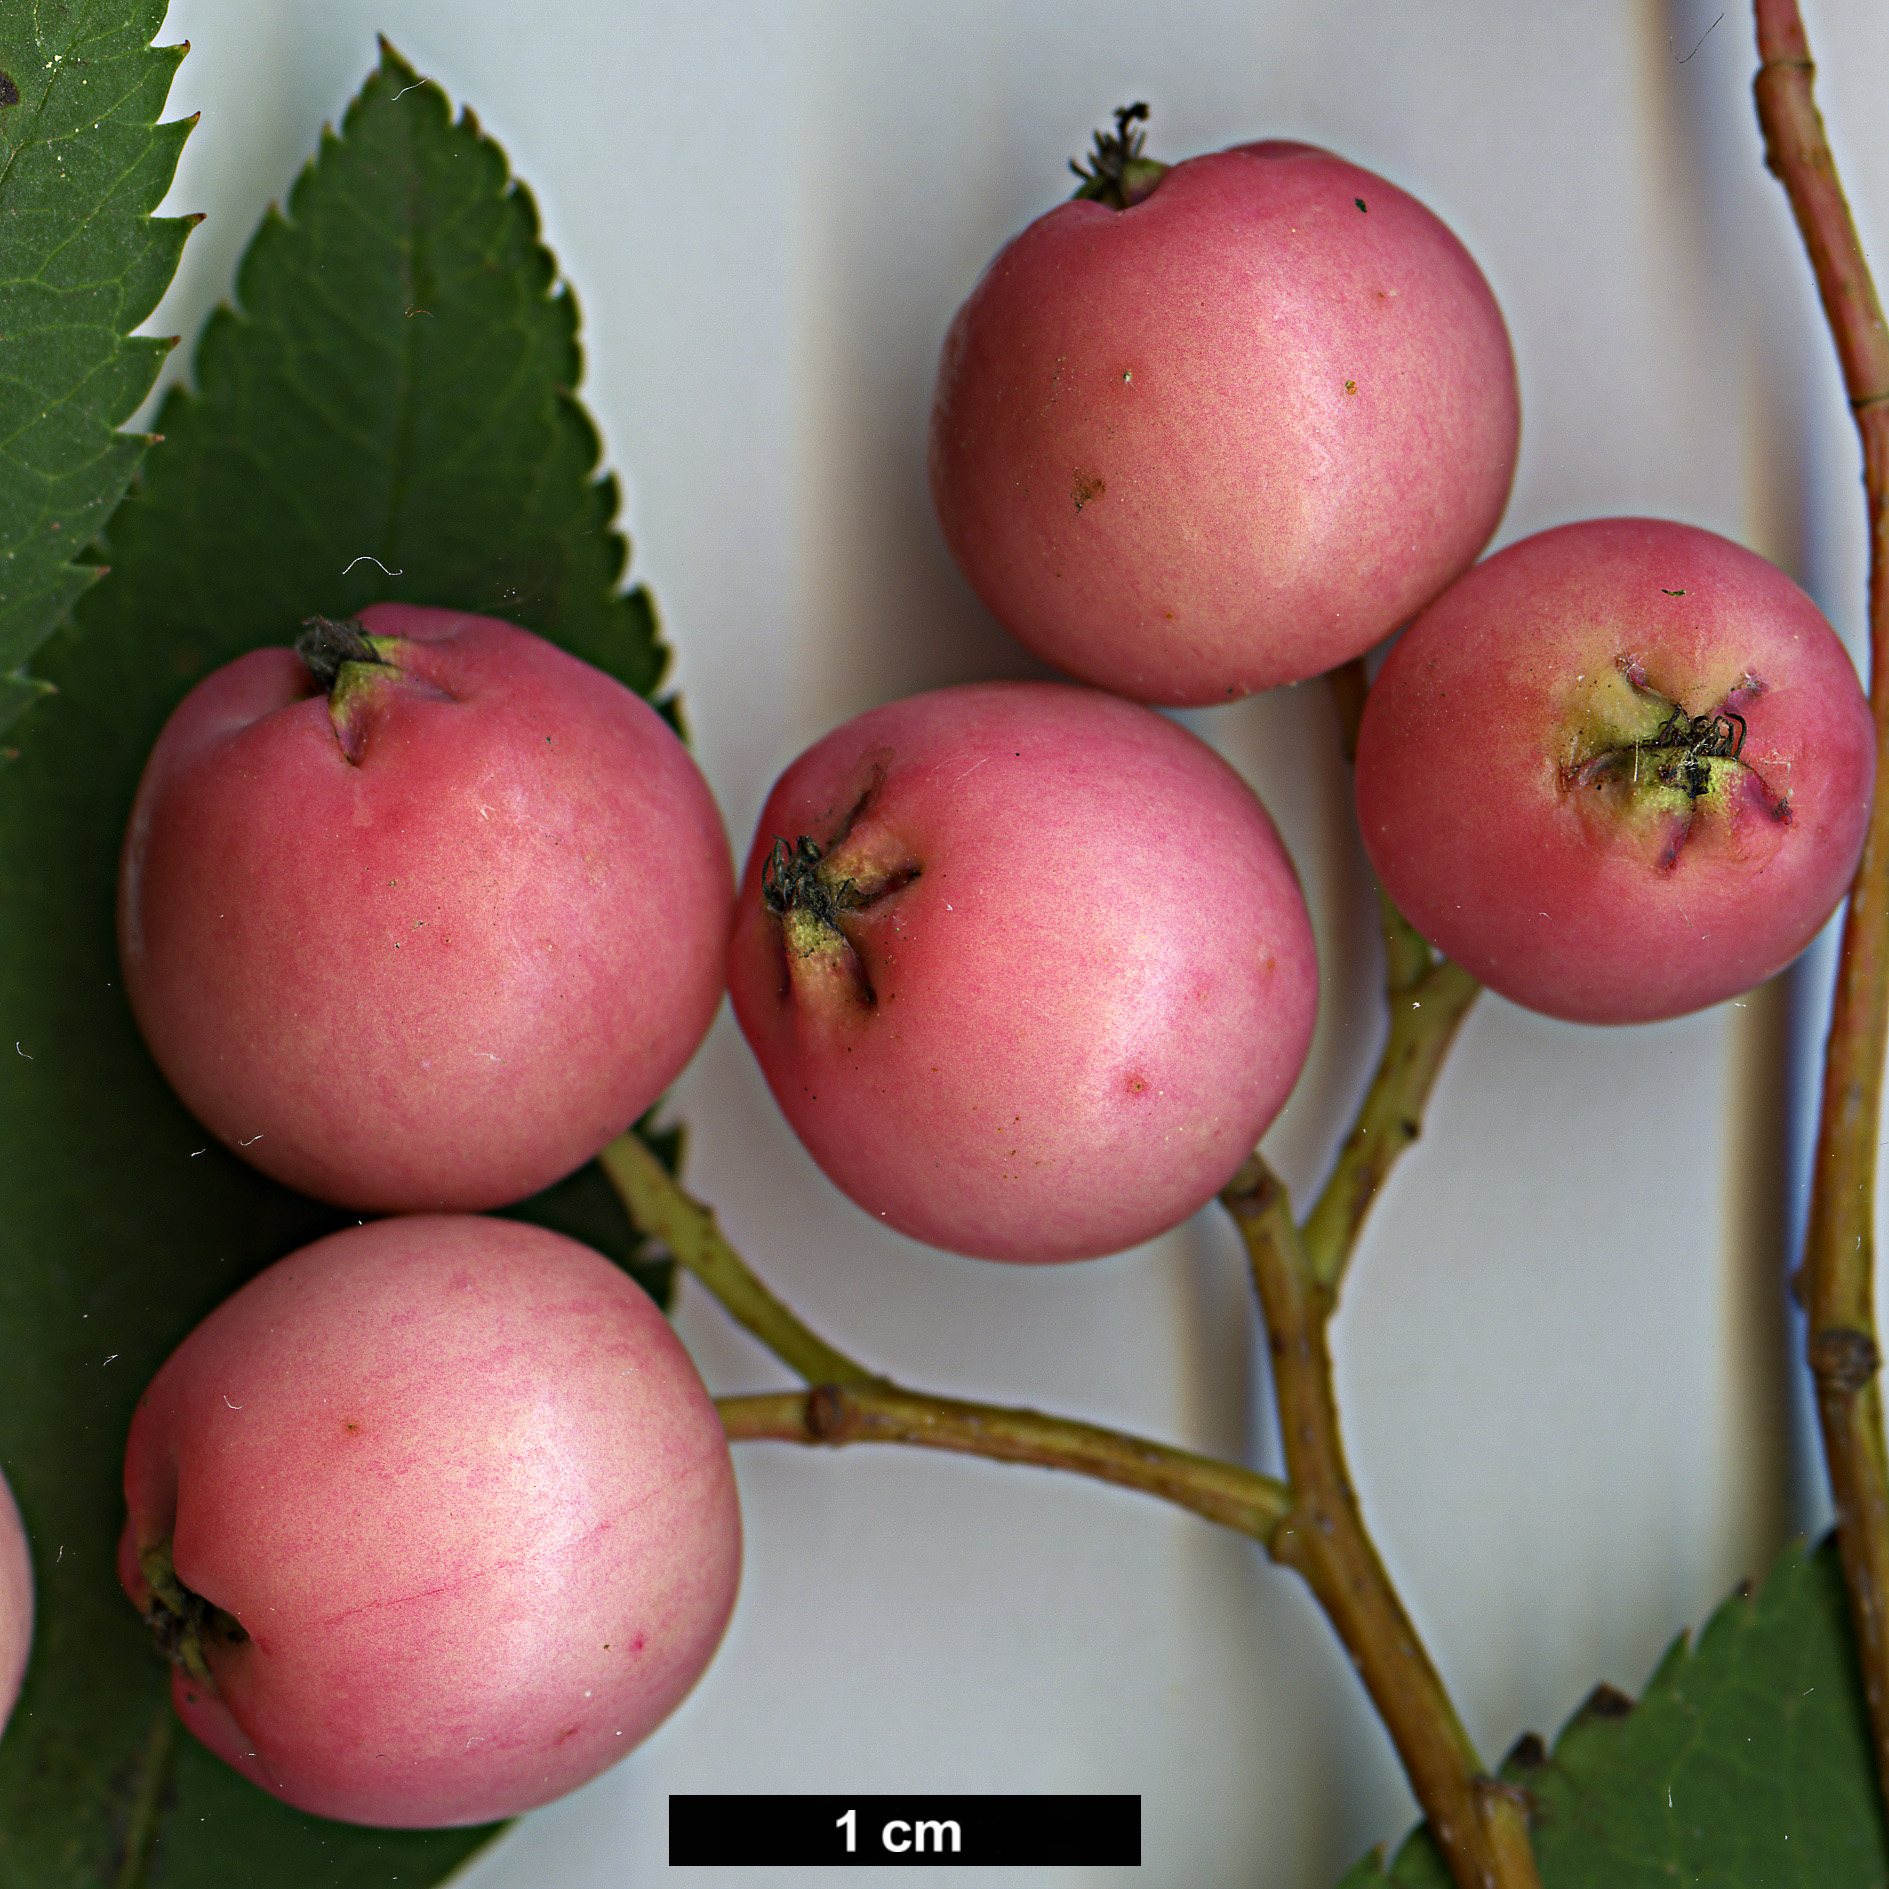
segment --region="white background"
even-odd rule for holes
[[[1661,513],[1737,536],[1801,576],[1848,636],[1861,626],[1859,461],[1781,194],[1763,171],[1749,105],[1751,23],[1734,1],[1564,0],[1195,0],[1050,6],[1039,0],[567,0],[176,0],[163,37],[192,39],[171,112],[201,111],[169,208],[208,211],[153,329],[193,336],[256,222],[368,71],[377,28],[500,139],[531,189],[586,320],[587,400],[624,487],[637,564],[662,605],[697,746],[741,853],[772,776],[810,740],[870,704],[949,681],[1034,672],[955,575],[928,511],[922,442],[942,328],[996,246],[1068,190],[1064,165],[1118,102],[1153,103],[1153,151],[1170,159],[1265,135],[1322,142],[1427,200],[1477,255],[1509,317],[1526,415],[1520,473],[1498,543],[1583,515]],[[1802,1087],[1817,995],[1806,983],[1641,1031],[1577,1030],[1484,999],[1363,1245],[1334,1338],[1361,1499],[1416,1619],[1491,1763],[1526,1729],[1552,1733],[1600,1678],[1636,1691],[1666,1642],[1821,1511],[1783,1361],[1783,1223],[1797,1208],[1786,1089]],[[721,1656],[678,1715],[617,1771],[526,1821],[464,1876],[480,1889],[663,1881],[669,1792],[1132,1791],[1144,1797],[1143,1870],[1018,1872],[1016,1881],[1316,1889],[1415,1815],[1386,1741],[1315,1609],[1257,1547],[1139,1497],[1044,1473],[904,1451],[809,1452],[763,1443],[737,1452],[749,1549],[741,1602]],[[1213,1211],[1152,1246],[1082,1267],[1016,1270],[938,1255],[882,1232],[827,1186],[783,1128],[726,1013],[676,1095],[692,1133],[688,1179],[775,1288],[845,1348],[920,1387],[1043,1406],[1275,1466],[1259,1335],[1233,1240]],[[1296,857],[1319,922],[1326,1006],[1312,1065],[1267,1150],[1309,1201],[1377,1044],[1375,927],[1325,696],[1316,684],[1188,718],[1261,788]],[[1862,0],[1807,5],[1823,104],[1867,239],[1889,216],[1889,13]],[[716,1391],[783,1386],[785,1374],[686,1285],[677,1322]]]

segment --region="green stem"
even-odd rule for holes
[[[1318,1279],[1335,1293],[1368,1213],[1398,1157],[1418,1138],[1424,1106],[1456,1033],[1481,987],[1465,970],[1435,955],[1430,945],[1380,888],[1377,893],[1385,961],[1388,1036],[1370,1087],[1323,1190],[1304,1223],[1303,1236]],[[1353,659],[1328,674],[1327,681],[1347,762],[1354,762],[1369,689],[1363,659]]]
[[[135,1762],[120,1865],[113,1879],[114,1889],[142,1889],[171,1775],[175,1744],[175,1719],[167,1682],[163,1698]]]
[[[635,1133],[625,1133],[598,1157],[635,1223],[648,1236],[659,1242],[722,1303],[731,1315],[808,1383],[875,1384],[884,1381],[817,1335],[762,1283],[718,1230],[711,1210],[689,1197]]]
[[[1304,1223],[1303,1234],[1318,1279],[1335,1292],[1369,1211],[1398,1157],[1418,1138],[1424,1105],[1461,1023],[1481,986],[1457,965],[1437,958],[1430,945],[1380,888],[1377,893],[1385,960],[1388,1038],[1370,1087],[1325,1186]],[[1328,674],[1327,681],[1347,761],[1354,762],[1369,689],[1362,659],[1353,659]]]
[[[1370,1087],[1328,1179],[1305,1223],[1303,1237],[1318,1281],[1335,1292],[1365,1220],[1394,1163],[1419,1136],[1424,1105],[1458,1029],[1482,987],[1451,960],[1432,961],[1430,948],[1384,899],[1389,1019],[1388,1038]],[[1409,939],[1421,953],[1421,972]]]
[[[1261,1539],[1290,1505],[1283,1485],[1241,1467],[1094,1425],[1028,1410],[973,1403],[907,1390],[858,1364],[813,1332],[764,1286],[715,1226],[712,1213],[689,1196],[637,1136],[622,1136],[599,1157],[636,1224],[700,1280],[734,1317],[813,1387],[810,1391],[723,1400],[724,1425],[733,1441],[769,1438],[807,1443],[898,1442],[1068,1470],[1154,1495]]]
[[[1340,1439],[1326,1330],[1335,1305],[1335,1286],[1321,1277],[1290,1213],[1285,1189],[1257,1153],[1221,1197],[1242,1233],[1266,1319],[1282,1441],[1294,1504],[1269,1541],[1271,1556],[1304,1577],[1351,1657],[1392,1738],[1435,1841],[1460,1889],[1538,1889],[1523,1797],[1488,1776],[1377,1555],[1362,1521]]]
[[[810,1390],[717,1400],[730,1440],[772,1439],[811,1444],[894,1442],[1064,1470],[1151,1494],[1253,1538],[1266,1541],[1291,1508],[1291,1493],[1282,1483],[1235,1465],[1100,1427],[1034,1411],[915,1393],[889,1384],[865,1385],[821,1385]]]

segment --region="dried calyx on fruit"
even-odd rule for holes
[[[234,1617],[184,1586],[176,1577],[171,1537],[141,1548],[137,1559],[150,1595],[143,1614],[162,1654],[178,1669],[201,1683],[210,1683],[211,1673],[205,1654],[205,1642],[234,1647],[250,1637]]]
[[[393,636],[371,637],[358,619],[338,620],[317,616],[306,620],[303,634],[295,640],[294,651],[302,658],[319,689],[327,693],[330,718],[343,755],[351,765],[360,765],[366,739],[368,716],[374,693],[402,672],[396,656],[403,639]]]
[[[1661,869],[1670,870],[1702,821],[1736,822],[1749,807],[1772,821],[1788,824],[1792,818],[1789,794],[1777,792],[1744,752],[1750,725],[1743,711],[1766,692],[1763,680],[1748,674],[1716,705],[1694,715],[1650,683],[1643,664],[1626,659],[1616,665],[1626,690],[1617,692],[1613,717],[1601,730],[1576,733],[1571,757],[1558,768],[1558,784],[1563,794],[1595,796],[1580,808],[1589,817],[1645,832]]]
[[[386,647],[400,640],[392,637],[372,638],[359,619],[338,620],[317,615],[304,620],[304,633],[296,639],[294,647],[321,688],[333,689],[344,667],[351,663],[386,665]]]
[[[804,834],[792,846],[776,835],[762,872],[761,895],[764,904],[781,922],[783,947],[791,961],[826,956],[845,963],[856,973],[863,1002],[875,1002],[871,981],[849,939],[847,919],[900,890],[923,874],[916,861],[881,862],[865,847],[838,854]]]
[[[1144,156],[1145,133],[1135,127],[1149,118],[1149,106],[1143,101],[1115,109],[1115,132],[1096,131],[1088,165],[1071,158],[1069,169],[1083,182],[1073,194],[1074,199],[1099,202],[1118,210],[1129,208],[1151,194],[1171,167],[1164,162]]]
[[[1675,1016],[1738,994],[1776,973],[1808,942],[1846,891],[1862,845],[1875,759],[1870,713],[1849,655],[1809,598],[1767,561],[1707,531],[1659,520],[1607,519],[1568,525],[1522,540],[1475,567],[1418,617],[1386,660],[1365,703],[1355,779],[1364,842],[1388,895],[1435,946],[1511,1001],[1572,1021],[1625,1023]]]

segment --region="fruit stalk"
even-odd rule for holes
[[[1385,967],[1388,1034],[1373,1080],[1323,1189],[1303,1223],[1301,1234],[1317,1280],[1335,1293],[1368,1213],[1397,1159],[1420,1135],[1423,1107],[1461,1024],[1482,986],[1457,964],[1440,957],[1380,887],[1378,894]],[[1354,659],[1329,673],[1328,679],[1346,760],[1354,764],[1368,687],[1363,659]]]
[[[1305,1220],[1302,1237],[1316,1280],[1335,1292],[1366,1216],[1396,1159],[1419,1137],[1423,1104],[1462,1022],[1481,990],[1480,984],[1451,960],[1439,959],[1381,892],[1390,1030],[1376,1075],[1326,1184]]]
[[[1826,1057],[1809,1218],[1797,1290],[1807,1316],[1807,1339],[1842,1560],[1885,1801],[1889,1801],[1889,1457],[1885,1453],[1878,1341],[1873,1300],[1875,1183],[1885,1045],[1889,1035],[1889,481],[1889,336],[1812,93],[1814,69],[1796,0],[1754,0],[1760,70],[1753,89],[1769,167],[1785,188],[1809,257],[1861,439],[1869,524],[1870,701],[1877,742],[1877,766],[1870,824],[1843,926]]]
[[[124,1838],[111,1889],[143,1889],[165,1797],[171,1789],[175,1765],[177,1719],[167,1696],[159,1707],[135,1761]]]
[[[1321,1280],[1292,1216],[1284,1187],[1256,1153],[1222,1196],[1245,1241],[1268,1328],[1280,1428],[1294,1505],[1267,1543],[1273,1558],[1304,1577],[1360,1672],[1428,1819],[1430,1832],[1460,1889],[1540,1889],[1527,1834],[1526,1799],[1485,1770],[1376,1553],[1357,1506],[1339,1434],[1327,1334],[1336,1299],[1335,1284]]]
[[[884,1381],[818,1336],[766,1287],[719,1231],[712,1212],[684,1192],[640,1139],[631,1131],[607,1146],[598,1158],[636,1225],[701,1282],[742,1325],[810,1384],[876,1384]]]

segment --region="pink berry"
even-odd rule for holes
[[[291,649],[260,649],[218,671],[192,690],[160,735],[139,788],[123,852],[119,925],[127,992],[151,1053],[185,1102],[212,1133],[278,1180],[326,1199],[369,1210],[494,1207],[534,1193],[583,1163],[653,1103],[693,1053],[718,1007],[733,883],[726,837],[706,782],[669,726],[632,691],[538,637],[491,618],[384,603],[362,613],[372,648],[341,665],[331,697]]]
[[[34,1589],[29,1548],[20,1512],[4,1477],[0,1477],[0,1728],[4,1728],[19,1694],[30,1652],[34,1621]]]
[[[512,1815],[571,1790],[626,1754],[674,1709],[713,1655],[735,1598],[740,1534],[731,1463],[713,1403],[661,1311],[621,1270],[578,1243],[525,1224],[470,1216],[419,1216],[378,1221],[325,1238],[267,1269],[212,1313],[166,1362],[141,1399],[129,1434],[119,1578],[174,1651],[173,1703],[186,1726],[217,1755],[285,1802],[326,1817],[394,1827],[459,1824]]]
[[[1179,163],[1128,209],[1072,200],[1036,220],[998,255],[954,319],[944,344],[931,425],[931,486],[945,541],[998,620],[1031,650],[1082,680],[1146,702],[1204,704],[1322,673],[1382,640],[1469,565],[1499,523],[1514,471],[1520,419],[1515,372],[1504,323],[1487,284],[1458,240],[1422,205],[1383,179],[1309,146],[1269,141]]]
[[[1063,1260],[1111,1252],[1166,1231],[1225,1185],[1286,1100],[1308,1049],[1318,990],[1312,932],[1294,872],[1266,812],[1246,784],[1202,742],[1155,712],[1091,691],[1049,684],[986,684],[940,690],[875,709],[830,734],[789,767],[767,800],[741,890],[729,979],[736,1015],[788,1120],[828,1177],[869,1213],[913,1237],[966,1254],[1015,1261]]]
[[[1365,845],[1387,892],[1434,945],[1514,1002],[1572,1021],[1643,1022],[1695,1010],[1757,985],[1808,944],[1843,896],[1858,861],[1871,798],[1875,747],[1869,711],[1849,655],[1809,598],[1767,561],[1708,531],[1656,520],[1610,519],[1564,526],[1514,544],[1466,575],[1424,612],[1392,652],[1368,697],[1357,758],[1357,798]]]

